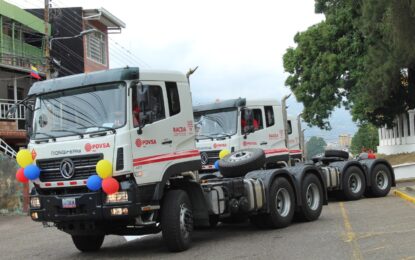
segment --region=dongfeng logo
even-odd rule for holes
[[[201,154],[201,161],[202,165],[206,165],[208,162],[208,158],[209,160],[207,153],[203,152]]]
[[[74,164],[72,160],[68,158],[64,159],[63,159],[60,165],[60,171],[63,178],[68,179],[72,178],[75,172],[75,169]]]

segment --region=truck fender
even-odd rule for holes
[[[392,167],[388,161],[384,159],[363,159],[365,160],[360,160],[359,163],[361,163],[366,170],[367,172],[367,177],[366,182],[369,187],[371,186],[371,179],[375,166],[379,164],[383,164],[388,167],[391,173],[392,183],[392,187],[394,187],[396,186],[395,177],[394,171]]]
[[[344,172],[351,166],[355,166],[361,169],[365,177],[366,182],[366,186],[370,178],[367,167],[366,167],[358,161],[356,160],[348,160],[346,161],[337,161],[329,163],[328,167],[334,167],[338,169],[340,174],[339,178],[340,182],[340,184],[339,189],[342,190],[343,188],[343,180]]]

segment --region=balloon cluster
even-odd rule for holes
[[[23,149],[18,152],[16,156],[16,160],[18,164],[21,168],[18,169],[16,173],[16,178],[19,182],[26,183],[30,180],[35,180],[39,178],[40,174],[40,168],[33,164],[34,159],[32,155],[29,150]]]
[[[216,170],[219,170],[219,161],[220,160],[224,158],[226,156],[230,154],[230,151],[228,149],[224,149],[220,151],[219,155],[219,160],[215,160],[214,166]]]
[[[119,188],[119,183],[116,179],[112,177],[112,172],[113,168],[111,163],[107,160],[99,160],[96,166],[96,170],[97,174],[95,175],[90,176],[87,181],[87,187],[92,191],[96,191],[102,188],[102,189],[105,193],[109,195],[118,192]]]

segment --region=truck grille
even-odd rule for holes
[[[204,153],[206,154],[208,158],[207,162],[203,164],[203,161],[202,164],[205,165],[211,165],[215,163],[215,161],[219,159],[219,156],[220,150],[215,150],[213,151],[202,151],[201,154]]]
[[[39,179],[43,182],[60,181],[65,181],[69,180],[62,177],[60,170],[60,165],[63,159],[68,158],[72,160],[75,168],[75,172],[73,176],[70,180],[77,180],[86,179],[91,175],[95,174],[95,170],[97,162],[103,158],[103,154],[94,154],[92,155],[87,155],[68,157],[62,157],[58,158],[37,160],[37,164],[41,171]]]

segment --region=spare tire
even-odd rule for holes
[[[326,150],[325,153],[325,157],[337,157],[345,159],[349,159],[349,153],[345,151],[341,150]]]
[[[241,177],[247,174],[248,172],[259,169],[263,167],[265,163],[265,152],[261,149],[257,149],[253,148],[251,149],[243,149],[232,153],[226,156],[219,161],[219,169],[221,173],[224,177]]]

